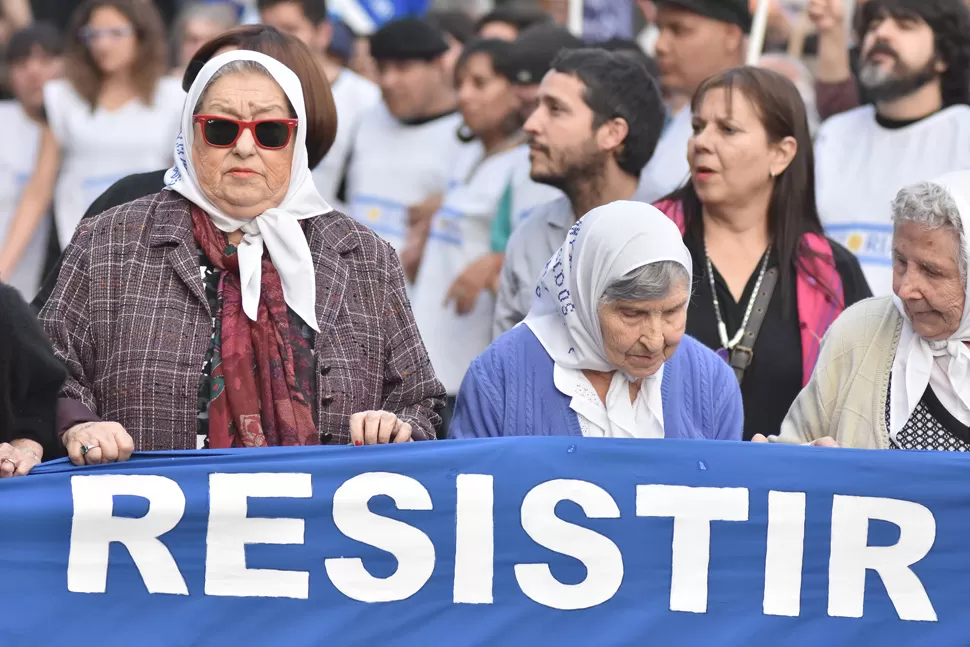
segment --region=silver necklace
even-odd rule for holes
[[[717,327],[722,349],[730,351],[736,347],[742,338],[753,309],[755,298],[759,291],[766,272],[771,246],[769,245],[764,254],[761,264],[759,276],[747,304],[745,313],[740,327],[733,338],[729,339],[726,327],[721,315],[716,291],[712,265],[705,241],[704,245],[706,262],[706,267],[713,299],[714,309],[717,321]]]

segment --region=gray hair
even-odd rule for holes
[[[956,234],[958,241],[958,262],[961,279],[966,286],[967,278],[967,261],[961,215],[958,207],[947,188],[936,183],[924,181],[905,187],[899,191],[892,203],[891,210],[894,228],[906,223],[916,223],[929,230],[943,229]]]
[[[236,74],[259,74],[271,79],[273,79],[272,74],[261,63],[251,60],[240,59],[231,62],[218,69],[208,81],[203,90],[193,110],[193,114],[198,114],[201,109],[208,92],[212,85],[220,78]],[[296,113],[287,97],[286,96],[287,108],[291,117],[295,117]]]
[[[651,263],[638,268],[611,282],[606,288],[599,302],[601,306],[620,301],[654,301],[663,299],[669,296],[671,289],[678,283],[685,283],[689,294],[691,289],[688,271],[679,262],[667,260]]]

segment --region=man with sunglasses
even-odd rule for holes
[[[457,110],[457,100],[445,57],[449,47],[442,34],[420,19],[402,19],[386,25],[370,38],[371,53],[378,63],[383,102],[363,115],[355,138],[348,179],[348,193],[351,215],[380,235],[399,251],[403,248],[410,227],[422,227],[437,210],[462,144],[456,135],[462,122]],[[412,280],[417,270],[417,259],[402,258],[406,272]]]

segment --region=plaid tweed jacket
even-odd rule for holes
[[[127,203],[81,223],[65,253],[57,284],[40,317],[57,354],[66,364],[70,373],[61,395],[81,403],[102,419],[118,422],[132,435],[136,451],[196,448],[197,393],[213,325],[204,290],[191,221],[190,203],[176,192],[164,191]],[[316,272],[318,334],[314,337],[317,368],[317,422],[322,444],[349,444],[349,416],[364,410],[387,410],[413,426],[413,439],[433,439],[446,392],[436,378],[416,326],[405,291],[403,273],[395,252],[372,232],[341,213],[334,212],[304,221]]]

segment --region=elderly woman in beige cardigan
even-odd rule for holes
[[[970,302],[967,283],[968,231],[970,216],[970,170],[904,188],[893,201],[893,297],[871,298],[848,308],[828,331],[812,378],[794,402],[775,441],[818,445],[862,448],[970,451]]]

